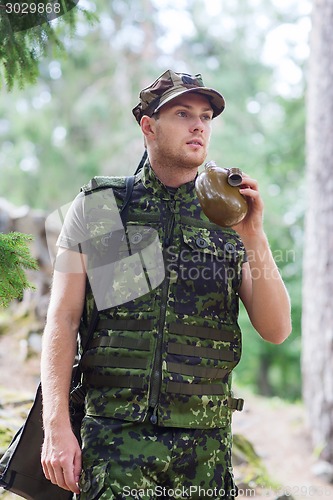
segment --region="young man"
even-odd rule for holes
[[[83,189],[68,217],[60,239],[58,259],[62,266],[56,266],[42,352],[42,375],[45,439],[42,454],[42,464],[46,477],[54,483],[79,495],[80,499],[163,498],[202,498],[206,496],[229,499],[238,495],[233,480],[231,461],[231,412],[242,407],[242,401],[231,397],[231,371],[240,360],[241,336],[237,322],[240,297],[255,328],[266,341],[280,344],[290,334],[291,327],[289,298],[274,261],[263,228],[263,204],[256,181],[245,173],[240,191],[246,198],[249,208],[246,218],[233,229],[221,228],[210,222],[202,211],[196,195],[194,183],[198,169],[207,156],[213,119],[224,110],[225,103],[221,93],[204,86],[200,75],[188,75],[168,70],[140,94],[140,103],[132,110],[144,135],[148,158],[135,181],[126,217],[127,235],[115,237],[121,225],[112,207],[112,195],[120,208],[124,198],[124,178],[96,178]],[[100,315],[83,362],[83,381],[86,391],[86,415],[82,424],[82,451],[71,429],[68,401],[72,364],[76,351],[76,340],[81,317],[85,326],[89,323],[95,301]],[[137,284],[144,275],[150,283],[148,290],[138,289]],[[79,268],[82,258],[90,281],[86,285],[86,273]],[[113,251],[118,254],[105,264],[105,256]],[[136,258],[135,269],[124,263]],[[80,328],[81,338],[86,341],[86,333]],[[131,250],[128,255],[125,250],[128,242]],[[73,245],[80,245],[80,252],[75,251]]]

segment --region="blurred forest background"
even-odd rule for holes
[[[301,301],[303,222],[305,207],[305,97],[311,5],[310,1],[220,0],[101,0],[97,2],[79,1],[79,7],[97,16],[94,23],[76,7],[74,24],[70,27],[62,17],[52,27],[65,48],[61,51],[51,37],[44,54],[39,59],[39,75],[34,85],[24,85],[23,81],[6,82],[3,71],[0,107],[0,196],[18,206],[27,205],[50,212],[72,200],[82,185],[95,175],[121,175],[134,173],[143,151],[141,133],[131,112],[137,101],[139,91],[168,68],[177,71],[202,74],[206,85],[220,89],[226,100],[226,111],[214,123],[209,159],[214,159],[219,165],[239,167],[259,180],[266,208],[265,225],[274,256],[290,294],[292,302],[293,334],[283,345],[273,346],[262,341],[248,322],[246,314],[242,310],[241,321],[244,334],[243,358],[235,373],[235,382],[265,396],[278,396],[294,401],[301,399]]]

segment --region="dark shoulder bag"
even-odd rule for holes
[[[70,500],[74,494],[55,485],[45,478],[41,464],[41,450],[44,438],[42,415],[42,397],[41,384],[39,384],[36,393],[34,401],[25,422],[16,434],[0,461],[0,486],[24,498],[32,500]],[[69,401],[72,429],[80,443],[80,429],[84,411],[84,392],[80,384],[81,374],[79,363],[73,366],[71,389]],[[98,318],[98,311],[95,307],[89,329],[87,345],[94,331]]]
[[[23,426],[17,432],[0,461],[0,487],[12,492],[17,495],[30,500],[69,500],[73,498],[73,493],[53,484],[45,478],[41,464],[41,451],[44,438],[42,415],[42,399],[41,384],[39,384],[32,407]],[[71,391],[69,400],[72,428],[80,443],[80,429],[84,411],[84,392],[81,386],[81,372],[79,364],[73,366]],[[120,212],[123,222],[126,222],[128,206],[134,183],[134,176],[126,178],[126,189],[125,198]],[[87,349],[95,329],[99,315],[95,305],[89,327],[86,343],[82,350],[81,357]]]

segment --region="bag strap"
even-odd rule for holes
[[[120,210],[120,214],[122,221],[123,225],[125,226],[127,221],[129,205],[130,199],[131,199],[135,181],[135,176],[127,176],[125,182],[125,195],[124,200],[122,206]]]
[[[80,385],[82,372],[81,369],[81,361],[85,352],[87,351],[92,338],[99,319],[99,313],[96,304],[94,300],[92,315],[91,313],[91,318],[88,329],[87,339],[84,345],[82,345],[82,349],[80,358],[74,366],[72,377],[72,387],[75,388]],[[79,350],[78,346],[76,350]]]
[[[145,162],[148,157],[147,149],[145,149],[145,150],[142,157],[136,170],[134,175],[138,174],[141,170]]]

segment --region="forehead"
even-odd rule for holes
[[[173,99],[169,102],[162,106],[160,111],[169,109],[180,106],[183,106],[187,108],[199,108],[203,111],[213,111],[209,98],[197,92],[187,92]]]

